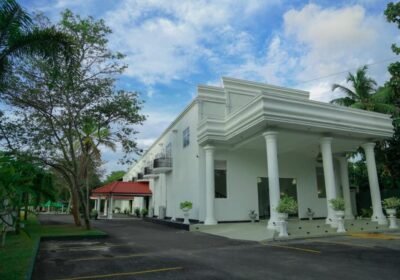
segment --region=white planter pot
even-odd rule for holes
[[[189,213],[190,209],[186,208],[184,208],[183,207],[182,212],[183,210],[184,220],[183,224],[188,224],[186,225],[190,224],[189,217]]]
[[[278,213],[277,216],[278,220],[279,236],[280,237],[288,237],[287,229],[287,225],[288,213]]]
[[[340,210],[341,211],[335,211],[336,222],[337,228],[337,232],[340,233],[346,232],[346,230],[344,226],[344,215],[345,215],[344,211]]]
[[[398,228],[397,224],[396,215],[396,209],[394,208],[388,208],[390,209],[385,209],[387,214],[389,215],[389,228],[392,229],[396,229]]]

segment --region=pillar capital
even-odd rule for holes
[[[276,138],[276,137],[279,133],[276,131],[274,131],[270,130],[272,131],[267,131],[261,134],[267,139],[268,138]]]
[[[368,142],[361,145],[361,147],[365,150],[373,150],[376,144],[375,142]]]
[[[328,144],[332,143],[333,139],[334,138],[329,136],[325,136],[320,138],[320,143],[322,144],[326,144],[330,143]]]
[[[215,146],[209,145],[207,145],[202,148],[206,151],[211,151],[215,150]]]

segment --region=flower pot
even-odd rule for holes
[[[387,208],[389,209],[385,209],[387,214],[389,215],[389,228],[392,229],[396,229],[398,228],[396,218],[396,209],[394,208]]]
[[[287,225],[288,213],[278,213],[277,216],[278,220],[279,236],[280,237],[288,237],[287,229]]]
[[[337,228],[337,232],[340,233],[346,232],[346,230],[344,226],[344,215],[345,215],[344,211],[340,210],[336,210],[338,211],[335,211],[336,222]]]
[[[277,216],[278,220],[281,221],[286,221],[288,218],[288,213],[278,213]]]
[[[249,215],[249,216],[251,220],[252,223],[254,223],[257,217],[257,214],[256,213],[252,213],[250,214]]]
[[[191,209],[184,208],[182,209],[184,217],[184,221],[183,224],[188,224],[186,225],[190,224],[189,217],[189,210]]]

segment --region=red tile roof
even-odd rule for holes
[[[148,182],[127,182],[117,181],[108,184],[104,186],[92,190],[92,195],[97,196],[113,194],[120,195],[127,195],[144,196],[148,196],[152,195],[152,193],[149,188]]]

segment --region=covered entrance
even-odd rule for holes
[[[260,220],[269,219],[270,217],[270,205],[269,190],[268,177],[258,177],[257,180],[258,198],[259,212],[259,216]],[[279,178],[280,190],[280,197],[285,196],[285,195],[294,198],[297,202],[297,180],[294,178]],[[298,216],[298,214],[295,214],[291,216]]]

